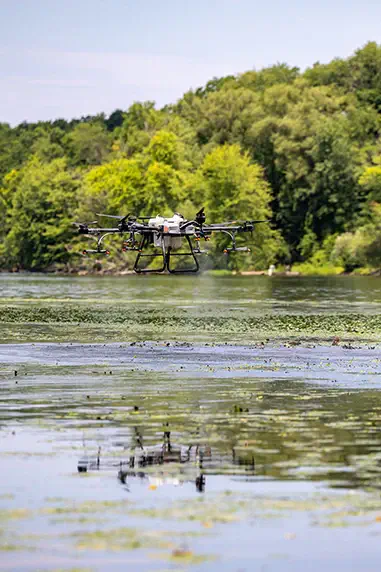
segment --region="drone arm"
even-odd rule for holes
[[[271,222],[270,220],[249,220],[245,221],[233,221],[230,223],[214,223],[203,226],[204,230],[208,230],[212,232],[219,232],[230,231],[236,233],[245,232],[249,232],[253,231],[255,225],[260,223]]]
[[[190,220],[185,222],[180,225],[180,231],[182,231],[186,229],[187,227],[192,226],[196,226],[200,228],[200,224],[196,221],[194,220]]]
[[[93,235],[106,234],[117,233],[121,232],[119,228],[93,228],[85,227],[84,229],[80,228],[79,231],[80,234],[86,234]]]

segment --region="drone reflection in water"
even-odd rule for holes
[[[206,476],[221,473],[221,468],[230,466],[223,471],[226,474],[242,474],[242,468],[245,475],[253,476],[255,472],[255,461],[253,455],[239,455],[233,447],[229,459],[217,452],[213,454],[210,446],[197,444],[184,445],[171,443],[171,431],[164,431],[162,442],[152,446],[144,446],[142,437],[137,428],[135,428],[134,444],[129,450],[129,454],[127,458],[118,462],[102,462],[100,446],[96,456],[89,458],[86,454],[79,460],[77,466],[78,472],[86,472],[92,470],[117,470],[117,476],[122,484],[127,485],[131,484],[133,479],[149,481],[150,486],[158,486],[166,484],[178,486],[186,482],[194,482],[197,491],[204,492],[206,484]]]

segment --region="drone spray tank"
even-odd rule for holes
[[[180,227],[184,222],[184,217],[176,212],[171,218],[166,218],[158,215],[154,218],[149,219],[148,223],[150,227],[157,228],[158,232],[154,232],[154,246],[167,249],[176,250],[180,249],[182,245],[182,235],[184,235],[184,231],[182,232]],[[186,230],[186,234],[193,235],[194,233],[194,226],[188,226]]]

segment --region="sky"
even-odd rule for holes
[[[317,61],[327,62],[336,57],[347,57],[370,40],[381,43],[381,0],[96,0],[0,0],[0,121],[14,125],[21,122],[79,117],[103,112],[107,115],[117,108],[126,109],[135,101],[154,100],[159,107],[176,101],[189,89],[201,86],[214,77],[239,73],[282,62],[304,69]]]

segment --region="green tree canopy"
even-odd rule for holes
[[[69,155],[74,166],[89,165],[100,165],[106,158],[110,151],[110,140],[104,126],[99,123],[80,123],[68,134],[66,142],[68,147]]]
[[[13,194],[12,204],[9,214],[9,231],[4,241],[3,256],[7,264],[22,269],[39,270],[45,268],[54,262],[65,261],[69,258],[67,246],[72,236],[72,215],[76,209],[77,201],[76,191],[78,183],[72,173],[67,170],[67,163],[65,159],[56,159],[47,164],[34,156],[8,184],[15,187]]]
[[[326,64],[317,63],[302,74],[298,68],[282,63],[232,76],[213,78],[204,86],[187,92],[177,103],[157,109],[153,101],[135,102],[127,109],[117,109],[108,116],[102,113],[71,120],[60,119],[16,125],[0,124],[0,257],[3,267],[42,268],[70,256],[61,243],[72,244],[67,223],[68,219],[93,220],[97,211],[118,214],[170,214],[177,210],[191,218],[200,206],[206,205],[209,220],[237,218],[272,218],[272,225],[257,226],[254,233],[255,253],[250,257],[237,257],[237,267],[252,265],[259,267],[289,257],[291,262],[329,260],[331,253],[348,268],[361,264],[375,264],[379,221],[376,206],[381,203],[380,145],[381,109],[381,46],[370,41],[347,59],[336,59]],[[222,264],[216,252],[212,252],[213,263]]]
[[[235,220],[269,220],[272,216],[270,205],[271,195],[268,183],[264,180],[262,168],[258,165],[251,163],[248,153],[242,154],[239,145],[224,145],[215,149],[205,157],[200,169],[201,178],[199,183],[208,218],[212,222]],[[256,226],[251,241],[254,247],[253,253],[246,261],[260,267],[274,261],[276,255],[285,253],[284,246],[279,236],[267,223]],[[217,237],[219,245],[227,240],[222,237]]]

